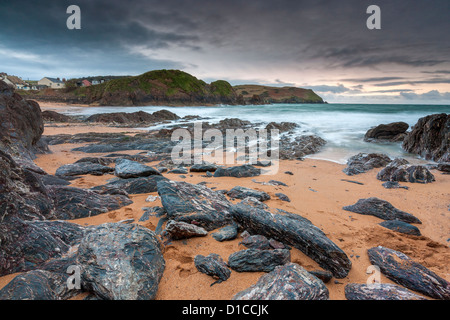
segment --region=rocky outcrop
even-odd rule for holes
[[[400,286],[394,284],[382,283],[378,283],[370,285],[362,284],[350,283],[345,286],[345,296],[347,300],[427,300],[427,299],[408,290]]]
[[[390,203],[384,200],[379,199],[375,197],[364,199],[360,199],[353,205],[343,207],[344,210],[360,214],[367,215],[372,215],[381,219],[386,220],[399,220],[408,223],[414,223],[421,224],[420,220],[411,214],[400,210],[391,205]]]
[[[395,142],[402,141],[406,135],[406,131],[408,130],[409,126],[406,122],[395,122],[388,124],[382,124],[375,127],[367,131],[364,137],[364,141],[370,142],[381,141],[388,141]]]
[[[249,188],[238,186],[236,186],[226,193],[230,198],[239,199],[244,199],[248,197],[251,197],[256,199],[260,201],[263,201],[270,200],[270,195],[263,191],[254,190]]]
[[[42,111],[42,117],[45,122],[59,122],[63,123],[72,122],[78,122],[78,120],[73,117],[69,116],[53,111],[49,110],[44,110],[46,111]]]
[[[224,195],[202,185],[195,185],[184,182],[166,181],[158,181],[157,188],[163,206],[167,213],[169,219],[175,220],[198,225],[209,231],[228,224],[232,221],[231,212],[231,204]]]
[[[366,172],[374,168],[378,168],[383,167],[390,163],[391,159],[387,155],[383,154],[373,153],[368,154],[366,153],[360,153],[348,159],[347,163],[347,167],[343,169],[344,173],[350,176]]]
[[[156,192],[157,190],[157,182],[163,180],[167,181],[169,180],[161,175],[152,175],[147,177],[132,178],[126,179],[118,179],[109,181],[107,184],[94,187],[90,189],[97,192],[101,194],[120,194],[124,191],[128,194],[140,194]]]
[[[39,141],[44,129],[43,121],[40,108],[37,102],[30,100],[26,100],[16,93],[13,88],[8,86],[5,82],[0,80],[0,149],[14,157],[31,159],[35,158],[34,154],[45,149],[46,145]]]
[[[388,278],[396,283],[401,285],[409,289],[437,299],[450,300],[450,283],[437,275],[422,265],[414,261],[406,255],[401,252],[379,246],[369,249],[368,252],[369,258],[372,264],[378,266],[383,274]]]
[[[137,162],[126,159],[117,159],[114,172],[116,176],[122,178],[126,179],[131,178],[146,177],[152,175],[161,175],[161,173],[156,169]]]
[[[260,209],[240,204],[232,206],[232,214],[234,219],[245,229],[254,234],[259,234],[293,246],[307,255],[319,264],[323,268],[332,272],[336,278],[344,278],[348,273],[351,268],[351,262],[345,253],[324,234],[320,229],[315,226],[308,220],[300,216],[288,213],[282,214],[276,214]]]
[[[422,183],[430,183],[435,181],[435,177],[425,166],[417,165],[409,165],[409,162],[406,160],[401,158],[397,158],[380,171],[377,175],[377,179],[382,181],[399,182]]]
[[[293,137],[288,135],[280,137],[280,141],[279,156],[281,160],[301,159],[307,155],[314,154],[320,151],[322,147],[326,144],[326,141],[320,137],[315,135],[305,135],[295,136]]]
[[[77,256],[77,263],[81,270],[81,277],[84,288],[92,292],[101,299],[114,300],[151,300],[155,298],[159,283],[165,268],[165,263],[162,253],[162,246],[154,232],[144,227],[134,224],[108,223],[97,226],[83,238],[79,246]]]
[[[238,178],[245,177],[250,177],[259,176],[261,173],[261,169],[255,167],[251,165],[244,165],[240,166],[237,166],[225,168],[219,168],[215,171],[214,176],[215,177],[234,177]]]
[[[232,300],[328,300],[329,296],[328,290],[324,283],[316,277],[297,264],[293,263],[289,263],[282,266],[278,266],[271,272],[262,276],[256,284],[236,294]]]
[[[134,125],[132,126],[149,124],[171,120],[178,120],[179,116],[167,110],[161,110],[155,112],[151,114],[143,111],[141,111],[130,113],[123,112],[113,113],[107,113],[95,114],[89,117],[84,121],[91,122],[110,123],[126,125]]]
[[[88,175],[86,174],[95,175],[101,175],[113,172],[114,168],[90,162],[80,162],[82,163],[67,164],[60,167],[56,170],[55,175],[59,177],[67,177],[83,175]]]
[[[441,113],[443,114],[433,114],[419,119],[418,121],[404,139],[402,148],[408,152],[417,154],[426,159],[438,162],[450,162],[450,114]]]

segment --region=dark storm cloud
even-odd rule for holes
[[[325,70],[359,70],[363,68],[377,69],[387,64],[397,66],[401,71],[416,70],[420,73],[434,67],[436,75],[448,73],[450,61],[450,20],[448,16],[450,0],[427,1],[355,0],[340,1],[330,0],[254,0],[250,1],[234,0],[127,0],[45,0],[37,1],[18,0],[0,2],[0,51],[3,55],[2,67],[13,74],[15,70],[37,74],[52,70],[69,74],[104,73],[135,74],[158,68],[194,68],[206,74],[204,63],[210,62],[222,68],[221,75],[231,79],[232,75],[226,74],[229,66],[238,63],[255,71],[286,66],[287,69],[319,66]],[[382,9],[382,30],[368,30],[366,26],[366,8],[375,2]],[[66,25],[66,8],[72,4],[80,5],[82,30],[67,30]],[[379,86],[389,83],[410,83],[407,76],[347,78],[353,82],[375,83]],[[318,88],[333,93],[347,93],[353,90],[341,85]],[[286,81],[278,76],[262,79],[268,83],[289,84],[293,80]],[[247,79],[262,78],[249,72]],[[431,83],[418,80],[416,84]]]

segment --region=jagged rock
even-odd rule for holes
[[[72,245],[79,243],[84,234],[84,228],[76,224],[63,221],[24,221],[19,219],[15,219],[4,226],[6,233],[2,234],[1,248],[0,253],[0,276],[12,273],[27,271],[38,268],[48,260],[58,258],[68,251]]]
[[[0,290],[0,300],[64,300],[71,297],[70,291],[67,286],[67,276],[62,273],[51,272],[40,270],[34,270],[15,276],[4,288]]]
[[[160,110],[152,114],[142,111],[135,112],[131,113],[120,112],[114,113],[109,113],[95,114],[89,117],[84,121],[88,122],[116,123],[120,124],[129,125],[144,124],[164,121],[167,120],[176,120],[180,118],[177,115],[167,110]]]
[[[394,220],[390,220],[388,221],[384,221],[378,224],[384,227],[397,232],[406,234],[410,235],[421,236],[420,230],[416,227],[408,223],[402,221]]]
[[[270,122],[265,128],[267,130],[275,130],[273,129],[279,130],[280,133],[290,131],[298,127],[299,126],[295,123],[289,122],[284,122],[278,123],[274,122]]]
[[[372,169],[386,166],[391,160],[387,155],[375,153],[369,153],[371,154],[364,153],[360,153],[348,159],[347,163],[347,167],[343,169],[343,172],[348,175],[354,175],[366,172]]]
[[[307,255],[319,264],[323,268],[332,272],[336,278],[342,278],[346,276],[351,268],[351,262],[345,253],[324,234],[320,229],[315,226],[308,220],[300,216],[279,211],[281,214],[276,214],[260,209],[240,204],[232,206],[232,214],[234,219],[245,229],[254,234],[259,234],[293,246]]]
[[[326,141],[320,137],[313,135],[303,135],[295,137],[292,141],[291,137],[285,136],[281,136],[280,141],[279,156],[281,160],[300,159],[307,155],[313,154],[319,152],[326,143]]]
[[[40,178],[42,183],[47,186],[54,185],[65,186],[70,185],[70,182],[62,178],[51,175],[42,175]]]
[[[400,210],[394,207],[388,202],[384,200],[379,199],[375,197],[364,199],[360,199],[353,205],[343,207],[344,210],[356,213],[367,215],[372,215],[381,219],[386,220],[398,220],[403,221],[409,223],[414,223],[421,224],[420,220],[411,214]]]
[[[422,183],[430,183],[436,180],[431,172],[424,166],[409,166],[409,162],[406,160],[401,158],[397,158],[384,168],[377,174],[377,179],[383,181],[399,182]]]
[[[367,131],[364,137],[364,141],[368,141],[369,142],[378,140],[397,141],[402,141],[405,136],[405,134],[409,127],[408,123],[402,122],[396,122],[392,123],[386,124],[381,124]]]
[[[169,171],[168,172],[168,173],[177,174],[187,174],[188,172],[189,171],[185,168],[179,167],[180,168],[175,168]]]
[[[223,129],[234,128],[242,128],[247,126],[250,125],[250,122],[236,118],[227,118],[223,120],[219,120],[218,127]]]
[[[416,124],[412,128],[411,132],[408,133],[403,142],[402,148],[408,152],[418,154],[422,157],[428,160],[432,160],[438,162],[450,162],[450,114],[443,113],[441,114],[435,114],[420,118]]]
[[[214,177],[234,177],[238,178],[245,177],[250,177],[259,176],[261,173],[261,169],[255,167],[251,165],[243,165],[241,166],[237,166],[225,168],[217,168],[217,169],[214,174]]]
[[[166,225],[166,227],[164,231],[169,239],[178,240],[196,237],[206,236],[208,233],[204,228],[188,223],[180,221],[170,220]]]
[[[289,263],[282,266],[278,266],[271,272],[262,276],[256,284],[236,294],[232,300],[328,300],[329,296],[328,290],[324,283],[297,264],[293,263]]]
[[[270,197],[266,192],[262,191],[254,190],[249,188],[238,186],[236,186],[229,191],[228,190],[227,195],[232,198],[239,199],[244,199],[248,197],[251,197],[256,199],[260,201],[263,201],[270,200]]]
[[[163,206],[166,211],[169,218],[174,220],[181,221],[198,225],[209,231],[228,224],[232,221],[231,212],[231,204],[224,195],[209,188],[202,185],[195,185],[184,182],[166,181],[162,180],[157,183],[157,189]]]
[[[369,249],[368,252],[369,258],[372,264],[378,266],[384,275],[391,280],[411,290],[416,291],[436,299],[450,300],[450,283],[437,275],[422,265],[414,261],[406,255],[401,252],[380,246]]]
[[[270,244],[269,239],[268,240],[265,236],[259,235],[249,235],[248,233],[242,234],[243,240],[239,243],[250,249],[254,249],[265,250],[273,249]]]
[[[88,217],[115,210],[132,203],[132,200],[125,196],[121,195],[102,195],[90,190],[83,189],[66,186],[48,186],[49,193],[53,201],[55,207],[54,214],[58,219],[69,220]]]
[[[115,159],[110,157],[83,157],[75,162],[75,164],[88,162],[91,163],[99,164],[105,166],[107,166],[115,162]]]
[[[350,283],[345,286],[345,295],[346,299],[351,300],[428,300],[423,297],[416,294],[400,286],[393,284],[383,283],[379,283],[371,285],[363,284]]]
[[[49,122],[59,122],[63,123],[70,122],[76,122],[78,121],[74,118],[57,112],[49,110],[44,110],[46,111],[42,111],[42,117],[44,121]]]
[[[198,271],[206,274],[218,280],[211,285],[225,281],[230,277],[231,271],[221,257],[217,254],[212,253],[207,256],[199,255],[195,256],[194,261],[195,266]]]
[[[162,246],[154,232],[144,227],[135,224],[107,223],[96,227],[83,238],[78,249],[77,262],[81,269],[81,275],[84,286],[102,299],[113,300],[151,300],[155,298],[159,283],[165,268],[165,263],[162,253]]]
[[[316,277],[321,280],[325,283],[328,283],[333,278],[333,274],[331,272],[323,270],[315,270],[313,271],[309,271],[310,273]]]
[[[89,175],[104,175],[102,174],[113,172],[114,168],[90,162],[80,162],[82,163],[67,164],[60,167],[56,170],[55,175],[59,177],[66,177],[91,174]]]
[[[165,181],[169,179],[159,175],[150,175],[152,176],[145,177],[122,179],[113,180],[104,185],[97,186],[90,189],[91,190],[99,192],[102,194],[116,194],[117,190],[125,191],[128,194],[140,194],[156,192],[157,190],[157,185],[158,181]]]
[[[115,167],[115,175],[121,178],[127,179],[130,178],[146,177],[152,175],[162,175],[159,171],[151,167],[142,164],[137,162],[126,159],[117,159]]]
[[[232,240],[236,238],[238,233],[238,229],[236,225],[232,224],[234,225],[230,225],[223,227],[216,232],[212,233],[212,237],[216,240],[220,242],[225,241]]]
[[[238,272],[257,271],[271,272],[276,266],[282,265],[290,262],[290,251],[286,249],[260,250],[258,249],[245,249],[234,253],[229,256],[228,260],[228,264],[230,268]]]
[[[15,157],[31,159],[35,158],[35,153],[40,151],[40,147],[46,148],[45,143],[39,143],[42,134],[44,130],[44,126],[41,111],[38,103],[32,100],[26,100],[16,93],[13,88],[7,85],[4,81],[0,80],[0,150],[1,150]]]
[[[288,196],[282,193],[276,193],[275,196],[276,196],[281,200],[286,202],[290,202],[290,200]]]

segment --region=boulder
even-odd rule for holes
[[[236,294],[232,300],[328,300],[329,296],[328,290],[324,283],[296,263],[289,263],[277,267],[271,272],[262,276],[256,284]]]
[[[49,110],[44,110],[46,111],[42,111],[42,117],[44,121],[49,122],[59,122],[63,123],[72,122],[77,122],[74,118],[57,112]]]
[[[170,239],[175,240],[187,239],[188,238],[205,236],[209,233],[203,228],[186,222],[170,220],[166,225],[164,232],[164,236],[166,236]]]
[[[370,285],[364,284],[349,283],[345,287],[345,296],[347,300],[428,300],[423,297],[412,292],[402,287],[395,284],[382,283],[378,283]]]
[[[262,191],[254,190],[249,188],[238,186],[236,186],[229,191],[228,190],[227,195],[232,198],[239,199],[244,199],[248,197],[251,197],[256,199],[260,201],[263,201],[270,200],[270,197],[266,192]]]
[[[360,214],[367,215],[372,215],[381,219],[386,220],[399,220],[408,223],[414,223],[421,224],[420,220],[411,214],[400,210],[391,205],[390,203],[384,200],[379,199],[375,197],[364,199],[360,199],[353,205],[343,207],[344,210]]]
[[[320,151],[322,147],[326,144],[326,141],[320,137],[315,135],[301,135],[294,138],[287,136],[282,136],[280,139],[279,156],[281,160],[301,159],[307,155],[314,154]]]
[[[276,193],[275,196],[277,196],[281,201],[290,202],[290,200],[288,196],[282,193]]]
[[[81,275],[84,287],[100,298],[108,300],[151,300],[155,298],[161,278],[165,268],[165,263],[162,253],[162,246],[154,232],[137,224],[106,223],[96,227],[83,238],[78,249],[77,262],[81,269]]]
[[[250,177],[259,176],[261,173],[261,169],[255,167],[251,165],[244,165],[240,166],[237,166],[225,168],[219,168],[215,171],[214,176],[215,177],[234,177],[238,178],[245,177]]]
[[[321,280],[325,283],[328,283],[333,278],[333,274],[331,272],[324,270],[314,270],[309,272],[316,277]]]
[[[154,168],[144,165],[138,162],[133,161],[126,159],[117,159],[115,167],[115,176],[126,179],[130,178],[145,177],[152,175],[162,175],[159,171]]]
[[[380,246],[369,249],[368,252],[369,258],[372,264],[378,266],[383,274],[388,278],[396,283],[405,287],[411,290],[416,291],[436,299],[450,300],[450,283],[437,275],[422,265],[414,261],[406,255],[401,252]]]
[[[380,171],[377,175],[377,179],[383,181],[399,182],[422,183],[430,183],[435,181],[435,177],[425,166],[417,165],[409,165],[409,162],[406,160],[401,158],[397,158]]]
[[[234,253],[229,256],[228,260],[228,264],[230,267],[232,269],[239,272],[255,272],[259,271],[268,272],[272,271],[276,266],[283,265],[290,262],[290,254],[289,250],[285,249],[262,250],[256,249],[245,249]]]
[[[380,140],[395,141],[401,141],[404,139],[406,131],[408,130],[409,126],[406,122],[395,122],[393,123],[385,124],[381,124],[367,131],[364,137],[364,141],[368,141],[368,142]]]
[[[417,154],[426,159],[438,162],[450,162],[450,114],[443,113],[441,114],[435,114],[420,118],[416,124],[412,128],[411,132],[408,133],[405,138],[402,146],[405,151],[412,153]]]
[[[212,233],[212,237],[219,242],[232,240],[236,238],[238,233],[238,227],[234,224],[230,225],[228,225],[224,227],[223,227],[216,232]]]
[[[106,173],[110,173],[114,171],[114,168],[90,162],[80,162],[82,163],[67,164],[60,167],[56,170],[55,175],[59,177],[66,177],[82,175],[98,175],[96,176],[102,175]]]
[[[417,227],[405,222],[397,220],[387,220],[389,221],[384,221],[378,224],[386,228],[400,233],[417,236],[421,236],[421,232],[420,231]]]
[[[214,172],[217,170],[218,166],[214,164],[211,164],[205,163],[203,164],[195,164],[190,167],[190,172]]]
[[[220,283],[227,280],[231,276],[231,271],[221,257],[217,254],[212,253],[207,256],[199,255],[195,256],[194,261],[195,266],[199,272],[201,272],[218,280],[210,285],[212,286],[217,283]]]
[[[391,160],[387,155],[375,153],[369,153],[371,154],[364,153],[360,153],[348,159],[347,163],[347,167],[343,169],[344,173],[350,176],[366,172],[372,169],[386,166]]]
[[[290,131],[297,128],[299,126],[295,123],[291,122],[284,122],[278,123],[274,122],[270,122],[265,128],[267,130],[279,130],[280,133]]]
[[[232,222],[231,211],[231,204],[224,195],[209,188],[202,185],[195,185],[184,182],[167,181],[163,180],[157,182],[157,189],[163,206],[169,219],[181,221],[198,225],[209,231],[228,224]]]
[[[345,253],[324,234],[320,229],[315,226],[308,220],[300,216],[279,211],[280,213],[276,214],[260,209],[240,204],[232,206],[232,214],[234,219],[245,229],[254,234],[259,234],[293,246],[307,255],[319,264],[323,268],[332,272],[336,278],[345,278],[351,268],[351,262]]]

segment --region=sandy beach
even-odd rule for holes
[[[353,266],[347,277],[327,283],[331,300],[345,300],[344,288],[347,283],[366,283],[368,276],[365,271],[370,264],[366,249],[381,245],[405,253],[446,280],[450,280],[450,269],[448,263],[450,256],[448,245],[450,220],[449,202],[450,177],[433,170],[436,181],[430,184],[404,183],[409,189],[385,189],[376,178],[379,168],[350,178],[341,171],[346,166],[327,161],[306,159],[304,161],[292,160],[281,161],[278,175],[263,175],[253,178],[233,178],[229,177],[205,178],[203,173],[187,173],[184,178],[177,174],[164,174],[167,178],[177,181],[185,181],[194,184],[205,181],[208,187],[229,190],[237,185],[267,192],[272,198],[265,202],[270,208],[279,208],[305,217],[318,227],[349,256]],[[199,254],[218,253],[226,262],[229,255],[244,248],[240,243],[242,238],[224,242],[215,241],[210,234],[204,237],[173,241],[165,247],[164,258],[167,264],[156,298],[162,300],[231,299],[235,294],[257,282],[263,272],[233,272],[228,280],[211,287],[212,278],[198,271],[194,265],[194,257]],[[388,201],[397,208],[412,214],[423,221],[419,228],[423,236],[412,236],[395,232],[378,225],[382,220],[372,216],[361,215],[343,210],[343,206],[354,204],[360,198],[377,197]],[[82,225],[96,225],[130,219],[154,231],[159,219],[151,216],[146,222],[139,222],[144,207],[161,206],[160,200],[145,202],[148,194],[130,195],[133,203],[117,210],[91,217],[70,221]],[[85,144],[63,144],[50,147],[52,154],[38,155],[34,162],[49,174],[54,174],[57,168],[86,156],[84,152],[73,152],[71,149]],[[44,136],[65,133],[98,132],[126,132],[131,135],[138,131],[100,125],[96,126],[54,124],[45,126]],[[115,176],[107,174],[102,176],[85,175],[70,182],[73,187],[90,188],[102,184]],[[318,264],[297,249],[291,248],[291,261],[299,264],[309,271],[321,269]],[[0,278],[0,288],[4,287],[15,275],[8,275]],[[280,201],[275,195],[279,191],[290,197],[291,202]],[[273,179],[285,183],[288,187],[263,184]],[[380,280],[384,283],[394,283],[382,275]],[[136,154],[141,151],[127,151],[126,154]],[[83,294],[73,299],[83,299],[87,294]],[[145,163],[153,167],[158,163]],[[345,180],[357,181],[363,185],[354,183]],[[89,156],[100,156],[103,154],[89,154]],[[294,175],[287,175],[285,171],[290,171]]]

